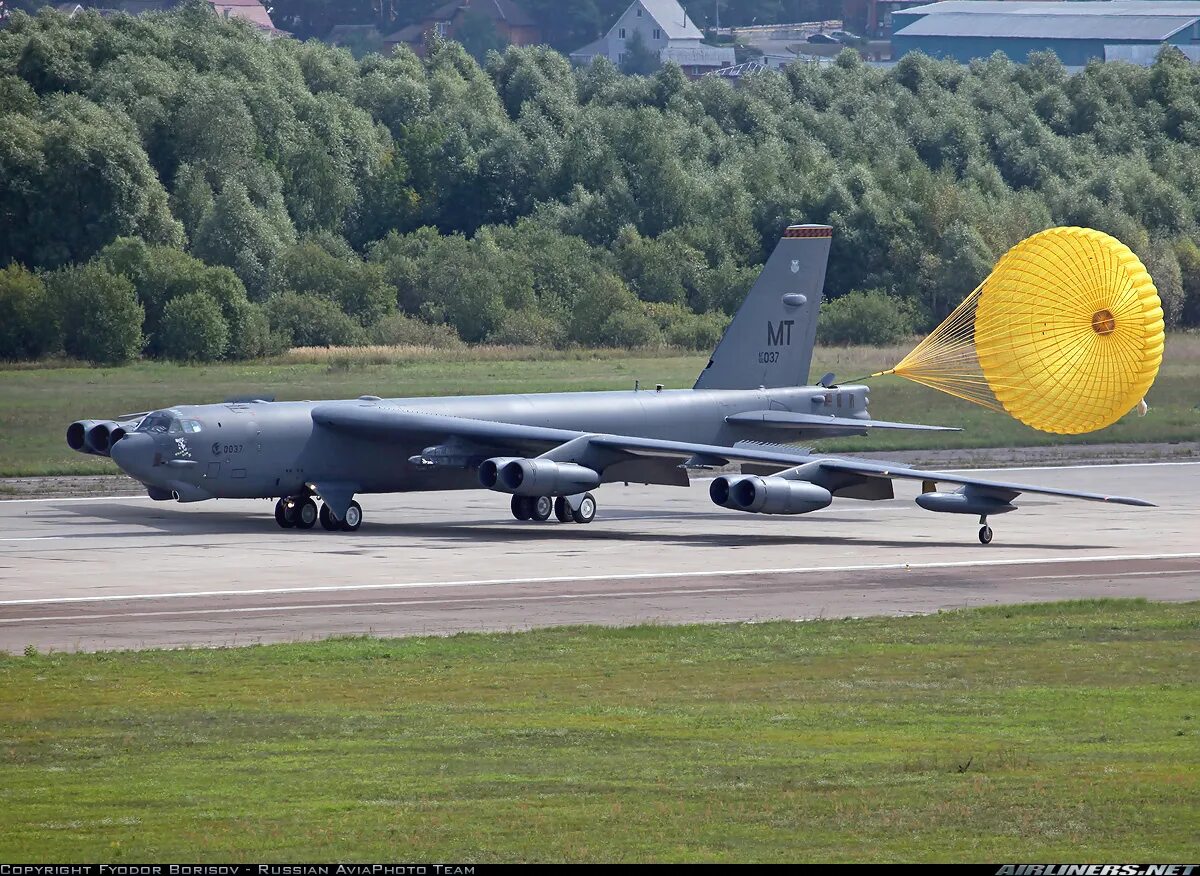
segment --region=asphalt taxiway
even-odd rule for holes
[[[897,481],[897,499],[884,502],[838,501],[823,511],[797,517],[768,517],[718,509],[708,501],[706,480],[687,488],[608,485],[597,491],[600,511],[592,525],[518,522],[509,517],[507,496],[484,491],[360,497],[366,522],[358,533],[280,531],[273,521],[271,501],[221,501],[189,505],[153,502],[141,496],[0,501],[0,649],[78,650],[244,644],[355,634],[403,635],[515,629],[564,624],[760,620],[917,613],[968,606],[1108,596],[1200,601],[1200,463],[1172,463],[1016,469],[978,473],[984,477],[1147,498],[1161,507],[1141,509],[1023,494],[1019,511],[991,519],[996,539],[986,548],[976,541],[976,518],[925,512],[912,503],[919,485]]]

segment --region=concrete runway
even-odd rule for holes
[[[895,501],[867,502],[839,499],[825,511],[796,517],[766,517],[719,509],[708,501],[706,480],[688,489],[608,485],[597,491],[600,511],[589,526],[513,521],[505,495],[487,492],[362,496],[365,523],[357,534],[281,531],[272,520],[273,502],[225,500],[188,505],[152,502],[142,497],[0,501],[0,648],[16,653],[31,644],[44,651],[187,646],[316,639],[345,634],[405,635],[515,629],[564,624],[754,620],[920,613],[965,606],[1107,596],[1200,601],[1200,463],[1014,469],[979,476],[1142,497],[1160,504],[1160,508],[1134,508],[1036,496],[1019,497],[1019,511],[991,519],[996,541],[985,547],[976,542],[976,518],[925,512],[912,503],[919,485],[897,481]]]

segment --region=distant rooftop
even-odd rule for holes
[[[641,4],[659,25],[668,39],[698,39],[702,37],[701,31],[688,16],[678,0],[641,0]]]
[[[1200,17],[1200,0],[1076,0],[1072,2],[1068,0],[945,0],[940,2],[894,10],[892,14],[905,17],[966,14],[981,16],[1001,15],[1008,16],[1122,16],[1145,17]]]
[[[1047,16],[1024,14],[981,14],[955,13],[927,15],[895,32],[897,36],[984,37],[1047,39],[1119,40],[1163,41],[1191,25],[1200,15],[1199,7],[1196,13],[1189,15],[1122,15],[1112,17],[1083,14],[1058,14]],[[1061,5],[1077,6],[1084,4],[1072,2]],[[1146,2],[1139,5],[1153,6],[1158,4]]]

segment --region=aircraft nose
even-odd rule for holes
[[[135,478],[142,479],[148,476],[153,464],[155,449],[154,439],[150,435],[134,432],[127,434],[112,445],[109,452],[111,457],[121,469]]]

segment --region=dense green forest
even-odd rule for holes
[[[133,17],[14,15],[0,39],[0,267],[0,358],[27,358],[60,351],[96,361],[122,361],[142,353],[185,359],[256,356],[289,344],[477,342],[709,346],[716,338],[785,224],[829,221],[836,229],[828,279],[828,337],[927,328],[967,293],[1012,243],[1051,224],[1084,224],[1113,233],[1136,249],[1158,283],[1171,325],[1200,323],[1198,70],[1177,54],[1166,54],[1151,68],[1097,63],[1070,77],[1051,55],[1020,66],[998,57],[967,67],[910,55],[890,71],[868,67],[847,50],[829,68],[800,65],[751,77],[739,87],[712,78],[690,83],[673,64],[650,77],[625,76],[604,61],[578,71],[551,49],[510,49],[480,67],[457,43],[438,44],[423,61],[408,53],[360,60],[315,41],[271,40],[195,5],[170,14]]]

